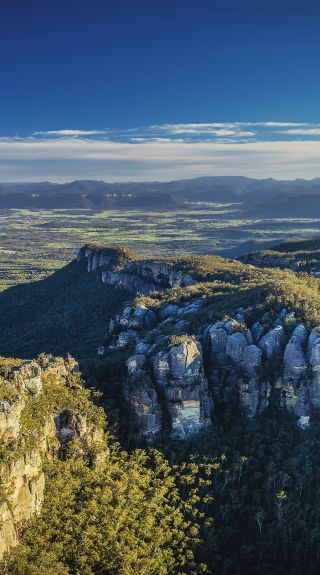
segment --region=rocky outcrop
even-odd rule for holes
[[[208,383],[204,374],[202,349],[200,342],[187,337],[184,341],[170,344],[167,350],[158,352],[153,358],[153,376],[157,388],[163,392],[171,428],[170,437],[175,438],[184,438],[192,436],[211,427],[212,400],[208,390]]]
[[[128,374],[124,386],[125,395],[136,417],[141,435],[149,441],[153,439],[162,432],[165,415],[169,421],[171,438],[184,438],[189,437],[209,428],[211,424],[210,416],[212,408],[212,400],[208,391],[208,382],[204,375],[201,345],[190,337],[181,343],[169,344],[165,350],[158,351],[153,355],[132,355],[127,362]]]
[[[57,456],[60,446],[68,442],[73,442],[78,453],[83,453],[94,442],[101,442],[103,437],[102,429],[97,429],[85,411],[77,412],[73,407],[67,408],[64,404],[68,396],[72,406],[81,386],[75,380],[78,367],[72,358],[67,360],[42,356],[38,359],[0,368],[0,470],[1,482],[0,505],[0,556],[18,542],[18,529],[20,524],[39,512],[44,499],[45,485],[44,462],[46,458]],[[52,394],[57,394],[56,400],[52,402]]]
[[[320,262],[312,240],[310,240],[310,245],[308,245],[308,240],[297,240],[295,246],[297,251],[291,251],[290,247],[290,243],[278,246],[279,251],[277,251],[277,246],[271,250],[259,251],[253,252],[237,258],[241,262],[261,268],[271,268],[290,269],[296,272],[306,272],[316,277],[320,277]]]
[[[84,247],[78,252],[77,260],[86,262],[88,272],[95,272],[99,274],[103,282],[119,288],[125,289],[141,295],[148,295],[155,291],[164,290],[171,288],[191,285],[196,282],[189,273],[179,269],[172,263],[164,261],[146,260],[139,259],[135,260],[125,259],[119,264],[117,257],[117,250],[109,248],[102,249],[96,248]]]
[[[146,439],[148,443],[155,439],[162,429],[162,407],[157,394],[154,383],[148,371],[147,361],[145,355],[137,354],[130,357],[127,362],[127,377],[124,383],[124,395],[134,415],[137,426],[137,436]]]
[[[198,311],[207,303],[200,298],[181,303],[167,304],[153,308],[129,306],[111,321],[107,335],[106,354],[120,348],[132,351],[127,363],[127,377],[124,384],[125,396],[135,416],[141,435],[150,442],[169,426],[170,438],[187,438],[210,428],[214,417],[213,404],[226,403],[240,407],[249,419],[264,411],[271,402],[294,413],[302,426],[306,425],[313,414],[320,411],[320,328],[315,328],[309,332],[303,324],[297,322],[294,312],[283,309],[275,317],[269,312],[259,313],[252,308],[236,310],[235,317],[206,324],[203,310],[201,324],[197,324]]]

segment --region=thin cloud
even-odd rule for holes
[[[316,128],[300,128],[296,129],[284,130],[280,132],[279,133],[296,136],[296,135],[311,136],[320,136],[320,127]]]
[[[35,132],[31,135],[36,136],[55,136],[72,137],[85,136],[102,135],[108,133],[104,130],[78,130],[66,129],[64,130],[59,130],[41,131]]]

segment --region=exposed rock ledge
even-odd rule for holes
[[[239,309],[234,318],[196,326],[198,310],[205,304],[205,300],[196,299],[180,304],[165,304],[152,310],[142,305],[126,307],[121,315],[111,320],[107,336],[107,345],[100,353],[107,353],[115,349],[134,349],[127,362],[127,376],[123,384],[124,394],[137,421],[141,436],[150,441],[167,427],[163,423],[169,418],[170,437],[183,439],[209,429],[214,419],[214,406],[220,403],[238,404],[249,419],[266,410],[271,402],[278,407],[284,407],[295,414],[300,425],[305,427],[313,414],[320,412],[320,326],[308,331],[304,325],[298,323],[293,312],[282,309],[277,316],[248,309]],[[255,316],[255,321],[249,320]]]
[[[155,291],[163,290],[175,287],[184,287],[190,285],[196,282],[191,275],[179,269],[172,263],[161,261],[136,259],[138,260],[127,260],[120,266],[116,265],[115,260],[115,253],[121,249],[108,248],[102,249],[87,247],[85,246],[78,251],[77,261],[86,261],[88,272],[98,272],[101,276],[102,281],[116,287],[126,289],[132,291],[136,294],[147,295]]]

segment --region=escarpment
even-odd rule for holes
[[[307,426],[310,416],[320,411],[320,326],[310,330],[296,320],[295,313],[283,309],[274,317],[268,313],[262,313],[254,322],[247,317],[258,314],[256,309],[239,309],[234,317],[194,327],[198,309],[205,305],[205,301],[194,300],[175,307],[175,316],[171,305],[160,306],[156,313],[145,307],[126,307],[123,314],[110,321],[108,337],[108,346],[104,348],[105,355],[117,349],[128,350],[127,375],[123,382],[124,395],[129,404],[136,419],[140,435],[150,441],[164,430],[166,421],[169,425],[171,438],[187,438],[209,429],[214,423],[215,406],[222,404],[239,406],[249,419],[261,413],[271,404],[279,408],[284,407],[295,414],[300,425]],[[138,325],[135,318],[147,316],[153,320],[148,330],[143,321]]]
[[[124,285],[133,292],[132,302],[110,321],[104,344],[99,349],[99,354],[106,357],[121,349],[126,359],[126,375],[122,383],[123,395],[130,407],[139,437],[151,441],[164,432],[172,438],[182,439],[192,437],[211,428],[215,420],[215,411],[220,404],[238,406],[249,419],[263,412],[267,407],[284,408],[296,414],[298,424],[304,427],[320,408],[320,330],[317,326],[317,320],[320,316],[320,299],[318,281],[313,278],[300,276],[290,271],[258,269],[239,262],[215,257],[196,257],[175,262],[134,260],[120,250],[115,261],[115,252],[83,248],[78,258],[87,260],[87,270],[96,272],[102,281],[111,281],[120,288]],[[137,292],[149,296],[133,299]]]
[[[239,257],[239,261],[262,268],[267,267],[276,267],[282,269],[287,268],[297,272],[306,272],[316,277],[320,277],[320,239],[316,237],[312,239],[303,239],[289,240],[273,247],[272,249],[268,250],[253,252],[243,256]]]
[[[0,363],[0,463],[1,486],[0,499],[0,556],[18,543],[20,529],[30,517],[40,512],[45,494],[45,467],[47,460],[58,456],[62,446],[69,444],[80,455],[87,453],[93,445],[103,446],[103,433],[97,408],[92,405],[80,381],[76,362],[71,358],[65,360],[42,355],[36,360],[26,361],[2,359]]]
[[[178,269],[173,263],[162,261],[135,259],[130,259],[130,252],[124,248],[100,248],[85,246],[78,252],[77,261],[85,260],[87,264],[87,271],[91,272],[95,271],[100,274],[102,281],[118,288],[122,288],[132,291],[137,294],[146,295],[158,290],[176,287],[184,287],[196,283],[190,274]]]

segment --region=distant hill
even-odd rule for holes
[[[313,194],[309,193],[296,196],[290,195],[285,195],[282,197],[278,197],[271,202],[267,200],[261,208],[264,212],[264,215],[283,217],[297,217],[312,218],[317,217],[320,213],[320,190]]]
[[[320,237],[310,239],[300,238],[294,238],[273,246],[269,249],[252,252],[237,258],[241,262],[263,268],[285,268],[301,272],[306,272],[316,277],[320,277]]]

